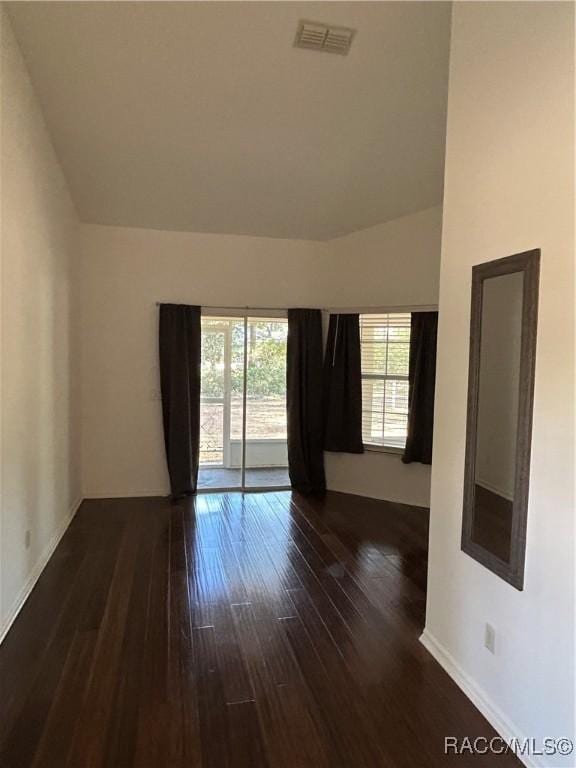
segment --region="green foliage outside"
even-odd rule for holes
[[[250,323],[248,327],[248,396],[269,397],[284,396],[286,383],[286,323],[263,321]],[[231,372],[230,381],[232,396],[241,396],[243,381],[243,321],[218,321],[207,320],[203,322],[202,345],[202,395],[206,397],[222,397],[224,392],[224,347],[227,333],[231,333]]]
[[[258,322],[250,321],[248,328],[248,397],[284,397],[286,384],[286,323],[265,320]],[[243,373],[243,320],[227,320],[205,317],[202,321],[202,395],[206,397],[224,397],[224,351],[227,334],[230,334],[231,354],[231,396],[242,397]],[[364,372],[404,376],[408,374],[409,343],[409,328],[391,328],[384,331],[365,329],[362,335],[362,367]]]

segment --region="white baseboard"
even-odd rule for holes
[[[513,493],[508,492],[501,489],[486,481],[479,478],[475,478],[475,484],[480,486],[485,489],[509,501],[513,502],[514,498]]]
[[[170,493],[169,489],[155,489],[153,490],[145,490],[117,492],[108,492],[107,493],[86,491],[82,493],[85,500],[97,499],[95,500],[104,499],[142,498],[147,497],[167,497]]]
[[[446,649],[425,629],[420,637],[420,641],[424,646],[460,688],[503,739],[507,741],[516,739],[521,743],[525,743],[525,737],[517,727],[506,718],[499,708],[495,706],[486,693],[460,666]],[[527,768],[545,768],[545,766],[533,756],[518,754],[518,758],[522,761]]]
[[[408,499],[405,497],[397,498],[388,494],[376,495],[372,493],[362,493],[356,489],[350,490],[346,490],[343,488],[337,488],[332,485],[326,489],[332,492],[345,494],[351,496],[356,496],[362,498],[385,502],[417,508],[428,511],[430,507],[429,503],[425,503],[420,499]]]
[[[76,499],[65,518],[58,527],[45,547],[9,610],[7,615],[0,625],[0,644],[4,639],[30,594],[61,539],[82,503],[83,499],[81,497]]]

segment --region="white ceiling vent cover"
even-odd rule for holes
[[[343,27],[335,27],[313,22],[302,21],[299,24],[294,45],[297,47],[345,55],[348,53],[354,34],[354,30]]]

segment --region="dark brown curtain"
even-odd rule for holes
[[[160,308],[159,341],[160,372],[165,449],[172,497],[177,498],[196,492],[199,459],[201,330],[201,307],[169,304],[162,304]]]
[[[304,309],[290,309],[288,313],[287,366],[287,409],[289,474],[292,487],[303,493],[322,493],[326,490],[323,450],[323,417],[322,402],[323,378],[322,355],[322,318],[320,310]]]
[[[362,428],[362,394],[359,314],[330,315],[326,350],[324,360],[324,420],[325,426],[324,447],[327,451],[363,453]]]
[[[431,465],[432,457],[433,425],[436,364],[438,312],[416,312],[411,314],[411,334],[409,364],[409,401],[408,432],[405,450],[402,459],[403,463],[419,462]]]

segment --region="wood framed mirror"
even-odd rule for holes
[[[537,322],[540,250],[532,250],[472,267],[472,282],[469,373],[462,539],[462,550],[518,589],[523,590],[526,540]]]

